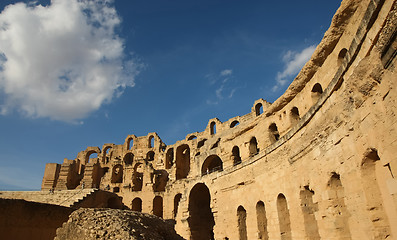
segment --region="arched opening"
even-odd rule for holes
[[[247,233],[246,218],[247,216],[246,211],[243,206],[239,206],[237,209],[238,227],[239,236],[239,240],[247,240]]]
[[[172,166],[174,162],[174,150],[175,149],[171,148],[167,150],[166,156],[165,167],[166,169],[170,169]]]
[[[124,157],[124,158],[123,160],[125,165],[132,165],[134,156],[132,153],[127,153]]]
[[[277,207],[279,223],[280,230],[281,240],[288,240],[292,239],[291,236],[290,217],[289,211],[286,199],[284,195],[280,193],[277,198]]]
[[[314,191],[310,190],[309,186],[305,186],[303,190],[300,191],[301,205],[302,210],[304,219],[305,230],[307,238],[308,239],[320,239],[320,235],[319,235],[317,222],[315,216],[315,212],[319,211],[318,210],[317,203],[316,205],[313,201]]]
[[[149,151],[146,156],[146,160],[150,161],[154,161],[154,157],[155,155],[154,151]]]
[[[208,139],[202,139],[204,140],[200,140],[197,145],[197,148],[201,148],[207,140]]]
[[[257,146],[257,144],[258,146],[257,141],[255,137],[252,137],[249,143],[249,150],[250,156],[253,156],[257,154],[259,150]]]
[[[183,145],[177,147],[176,154],[176,179],[182,179],[187,177],[190,170],[190,149],[188,145],[187,144],[183,144]]]
[[[130,150],[133,148],[134,142],[133,138],[129,138],[127,142],[127,149]]]
[[[103,158],[102,162],[105,164],[107,164],[110,160],[111,159],[112,147],[110,146],[108,146],[104,148],[103,151]]]
[[[230,124],[230,128],[232,128],[238,125],[239,125],[239,121],[235,120]]]
[[[241,163],[240,151],[238,146],[234,146],[232,149],[232,157],[233,165],[237,165],[237,164]]]
[[[183,194],[179,193],[174,197],[174,206],[173,215],[174,219],[176,218],[178,211],[179,203],[182,197],[182,195]]]
[[[377,163],[379,163],[380,158],[376,149],[368,149],[364,157],[361,167],[361,174],[363,187],[364,189],[368,213],[370,219],[373,225],[373,239],[385,239],[391,235],[390,227],[386,213],[384,209],[382,198],[382,194],[379,188],[379,183],[376,175],[376,171]],[[382,184],[386,186],[386,183]]]
[[[138,163],[134,165],[134,170],[132,178],[132,191],[140,191],[142,190],[143,182],[143,165],[142,163]]]
[[[258,232],[258,238],[261,240],[268,240],[267,224],[267,220],[265,206],[263,201],[259,201],[256,205],[257,222]]]
[[[345,48],[341,49],[341,50],[338,55],[338,60],[337,60],[339,65],[343,63],[343,61],[347,54],[348,50]]]
[[[290,116],[291,124],[292,125],[296,124],[300,119],[300,116],[299,111],[297,107],[293,107],[290,112]]]
[[[148,140],[148,148],[153,148],[155,143],[154,138],[155,137],[151,135]]]
[[[131,210],[133,211],[142,212],[142,200],[139,198],[134,198],[131,205]]]
[[[213,227],[215,224],[214,218],[210,206],[211,197],[210,196],[210,192],[206,185],[202,183],[199,183],[194,186],[190,192],[189,199],[189,204],[188,209],[189,213],[188,222],[191,233],[190,240],[214,240]]]
[[[190,141],[191,140],[196,139],[198,138],[194,135],[190,135],[192,136],[189,136],[188,140]]]
[[[154,180],[153,189],[156,193],[157,192],[165,191],[165,188],[169,179],[168,174],[169,173],[165,170],[155,170],[154,175]]]
[[[96,151],[92,150],[90,151],[88,151],[86,155],[85,161],[86,165],[88,163],[94,163],[96,159],[97,161],[98,159],[98,155]]]
[[[317,83],[313,86],[311,93],[312,100],[313,104],[317,102],[323,92],[323,90],[321,84]]]
[[[344,195],[344,188],[342,184],[340,179],[340,175],[336,173],[332,173],[330,180],[328,183],[327,190],[329,198],[327,202],[328,202],[327,211],[328,215],[327,218],[330,223],[326,224],[330,226],[330,232],[327,233],[327,236],[331,239],[351,239],[350,231],[348,222],[349,214],[346,207],[344,200],[345,196]]]
[[[223,163],[219,156],[215,155],[209,155],[211,156],[207,157],[202,166],[202,171],[201,169],[202,175],[204,175],[217,171],[222,171],[223,169]]]
[[[271,136],[269,136],[271,143],[274,143],[279,140],[280,137],[277,126],[275,123],[271,123],[273,124],[270,124],[269,129],[269,135]]]
[[[255,110],[256,116],[258,116],[262,114],[263,112],[263,107],[262,103],[257,103],[255,106]]]
[[[216,123],[215,122],[211,122],[210,127],[210,133],[211,135],[216,134]]]
[[[163,216],[163,198],[160,196],[156,196],[153,200],[153,215],[155,215],[162,218]]]
[[[122,183],[123,179],[123,166],[120,164],[118,164],[113,167],[112,172],[111,183]]]

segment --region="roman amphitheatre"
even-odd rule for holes
[[[107,143],[100,147],[90,146],[76,154],[76,159],[66,159],[61,163],[46,163],[41,192],[0,192],[1,234],[6,239],[77,239],[188,239],[196,240],[224,239],[397,239],[397,82],[396,68],[397,42],[397,0],[344,0],[334,16],[329,28],[312,56],[283,95],[272,104],[262,99],[253,100],[253,105],[248,114],[234,117],[223,122],[216,118],[210,119],[204,131],[191,133],[173,145],[166,145],[154,131],[144,136],[127,135],[122,145]],[[124,226],[129,219],[145,223],[125,231],[110,229],[115,227],[112,221],[117,221],[118,226]],[[107,225],[101,225],[106,219]]]

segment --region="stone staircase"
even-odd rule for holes
[[[22,199],[28,201],[37,202],[62,206],[69,207],[75,206],[78,203],[82,201],[87,197],[95,193],[99,189],[79,189],[75,190],[56,190],[52,192],[48,191],[0,191],[0,198],[11,199]]]

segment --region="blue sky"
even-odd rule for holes
[[[282,94],[307,60],[329,26],[333,15],[340,4],[339,0],[317,1],[286,1],[188,0],[144,0],[90,1],[62,0],[27,2],[1,0],[0,8],[0,190],[36,190],[40,188],[45,164],[51,162],[62,163],[64,158],[72,159],[88,146],[101,146],[105,143],[122,144],[128,134],[143,136],[150,132],[157,132],[166,144],[173,144],[192,132],[203,131],[209,119],[217,117],[223,122],[234,116],[247,114],[256,99],[262,98],[272,102]]]

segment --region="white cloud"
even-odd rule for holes
[[[286,83],[292,80],[292,78],[296,76],[305,64],[306,62],[310,60],[310,58],[314,51],[316,47],[315,44],[304,49],[300,52],[297,52],[289,51],[284,54],[282,58],[284,63],[285,63],[284,69],[282,72],[278,72],[277,74],[276,81],[276,85],[273,86],[272,90],[275,91],[279,88],[286,85]]]
[[[226,69],[220,72],[220,76],[228,76],[232,75],[233,72],[232,69]]]
[[[4,94],[4,101],[1,105],[1,113],[5,114],[15,109],[29,117],[48,117],[52,119],[64,121],[74,121],[85,117],[105,103],[120,95],[125,87],[134,86],[134,77],[139,73],[140,65],[132,60],[125,60],[123,41],[114,31],[121,21],[115,9],[112,5],[113,1],[103,0],[52,0],[50,5],[46,6],[20,3],[9,5],[0,14],[0,94]]]
[[[232,98],[237,89],[237,88],[233,86],[235,82],[229,80],[233,79],[233,70],[231,69],[225,69],[216,74],[212,73],[205,76],[210,81],[209,83],[210,85],[214,85],[215,89],[215,95],[213,98],[217,99],[215,100],[208,100],[205,102],[209,105],[217,105],[220,101],[224,99],[228,99]]]

